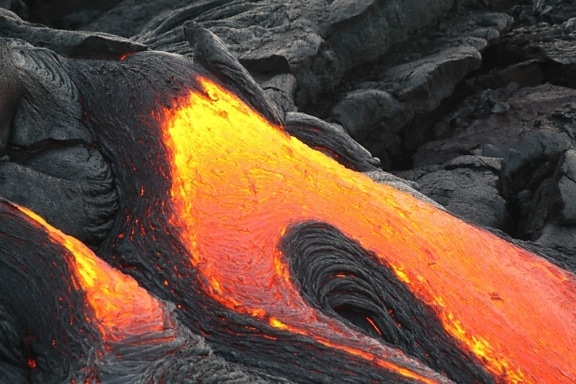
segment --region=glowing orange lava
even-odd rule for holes
[[[23,207],[17,207],[25,214],[43,226],[52,239],[66,248],[74,258],[66,259],[78,282],[94,312],[95,317],[87,317],[88,322],[95,322],[105,342],[117,342],[136,335],[159,333],[172,327],[172,323],[166,315],[162,304],[145,290],[139,286],[133,278],[124,274],[108,265],[77,239],[66,235],[54,228],[38,215]]]
[[[422,300],[435,309],[446,330],[476,355],[488,370],[501,380],[511,383],[576,383],[576,280],[575,276],[528,252],[391,187],[375,183],[366,176],[347,169],[323,154],[310,148],[269,123],[234,95],[206,78],[198,77],[205,92],[193,92],[172,110],[166,110],[164,139],[170,156],[173,160],[171,196],[174,210],[170,223],[180,229],[180,237],[189,250],[192,264],[204,278],[205,290],[215,299],[232,310],[266,320],[272,327],[308,336],[323,344],[369,360],[420,382],[442,381],[424,367],[418,370],[407,368],[407,357],[368,337],[353,330],[307,306],[291,282],[289,270],[278,247],[279,241],[289,224],[309,220],[317,220],[329,223],[387,261],[401,280]]]

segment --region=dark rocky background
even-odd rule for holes
[[[381,160],[382,169],[413,182],[421,192],[445,206],[449,211],[474,223],[500,230],[518,239],[535,241],[547,247],[570,249],[576,246],[576,39],[576,3],[572,0],[362,0],[306,1],[282,0],[252,1],[204,0],[191,2],[180,0],[27,0],[0,0],[0,7],[8,8],[24,19],[56,28],[106,32],[126,37],[149,48],[191,54],[192,49],[185,40],[181,28],[184,21],[194,20],[219,36],[284,112],[304,112],[342,126],[348,133]]]

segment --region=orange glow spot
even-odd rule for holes
[[[28,368],[33,369],[35,369],[37,366],[36,360],[31,358],[30,357],[27,361],[27,364]]]
[[[232,310],[261,318],[263,314],[285,326],[285,330],[312,338],[320,343],[361,357],[420,382],[442,381],[425,368],[411,370],[394,350],[308,307],[291,282],[289,269],[277,247],[279,239],[292,223],[308,220],[324,221],[336,227],[387,262],[399,278],[423,301],[434,308],[447,331],[469,350],[501,381],[511,383],[576,383],[576,280],[575,276],[530,253],[391,187],[375,183],[366,176],[347,169],[323,154],[308,147],[252,110],[233,94],[207,79],[198,77],[204,92],[192,92],[171,109],[163,111],[164,137],[167,153],[172,162],[171,177],[172,225],[176,226],[182,242],[188,247],[191,265],[197,268],[207,285],[204,289],[215,299]],[[498,301],[490,292],[498,292]]]
[[[42,218],[33,212],[23,207],[18,207],[22,212],[42,225],[53,240],[66,248],[73,257],[68,265],[75,274],[81,289],[85,292],[87,301],[94,311],[96,323],[105,341],[119,341],[131,336],[163,331],[172,325],[166,322],[163,306],[145,290],[139,286],[133,278],[113,268],[96,256],[86,246],[76,239],[66,235],[51,226]]]
[[[255,308],[257,309],[253,309],[249,310],[250,315],[251,315],[254,317],[260,318],[264,318],[266,314],[266,313],[263,309]]]

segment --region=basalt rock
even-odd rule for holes
[[[407,178],[417,183],[419,191],[439,203],[454,214],[478,225],[499,229],[509,233],[512,224],[506,201],[503,197],[504,193],[503,186],[502,159],[468,155],[464,155],[455,158],[442,165],[431,166],[399,173],[403,177]]]
[[[436,139],[429,142],[419,148],[414,157],[414,167],[432,164],[440,164],[462,154],[479,155],[504,159],[504,170],[509,177],[537,159],[558,154],[571,147],[574,143],[568,114],[576,94],[573,89],[547,84],[534,87],[518,88],[512,83],[508,88],[483,91],[465,100],[461,107],[451,114],[447,115],[435,128],[434,133]]]
[[[558,163],[553,178],[549,179],[549,199],[544,201],[548,204],[545,208],[547,212],[543,224],[534,240],[542,244],[552,247],[567,247],[572,248],[576,247],[573,234],[576,229],[576,206],[574,202],[576,198],[576,151],[570,149],[563,153]]]
[[[36,22],[49,25],[56,28],[69,29],[75,29],[91,20],[98,15],[116,5],[121,0],[106,0],[97,2],[88,0],[74,1],[76,0],[69,0],[59,1],[57,6],[54,2],[47,0],[36,0],[32,1],[23,1],[31,6],[28,7],[28,17]]]
[[[2,24],[5,36],[22,39],[25,31],[27,41],[65,55],[86,58],[117,57],[150,48],[182,53],[193,59],[193,49],[179,29],[185,21],[192,20],[216,34],[254,77],[268,100],[283,113],[299,110],[307,111],[344,127],[347,132],[379,158],[385,170],[416,168],[406,177],[418,177],[423,191],[428,189],[424,173],[451,172],[444,165],[460,155],[501,158],[502,169],[496,190],[513,216],[510,233],[521,238],[537,239],[548,220],[548,208],[556,187],[552,175],[562,153],[572,147],[569,111],[562,111],[549,118],[546,111],[533,114],[530,109],[538,110],[550,101],[559,102],[542,84],[548,81],[571,88],[576,82],[572,57],[576,7],[569,1],[436,1],[432,3],[387,3],[378,1],[311,3],[304,8],[297,2],[270,2],[250,3],[209,0],[187,4],[182,1],[114,1],[98,4],[67,4],[59,9],[44,12],[47,2],[26,3],[14,0],[1,3],[18,14],[56,26],[83,29],[83,33],[58,32],[23,22]],[[523,122],[524,129],[509,128],[510,116]],[[492,182],[486,181],[486,194],[487,201],[495,197]],[[516,103],[526,93],[530,103],[520,107]],[[445,202],[454,190],[444,189],[446,196],[432,195]],[[565,128],[548,130],[550,120]],[[497,226],[502,229],[507,220],[498,215]],[[462,206],[463,215],[471,218],[469,207]],[[496,125],[508,127],[506,132],[495,130]]]
[[[461,107],[441,121],[435,128],[436,139],[420,147],[414,157],[415,168],[445,164],[462,155],[483,156],[499,159],[502,167],[498,192],[487,194],[479,200],[489,201],[490,197],[505,200],[509,211],[516,216],[516,224],[510,227],[503,224],[509,220],[498,221],[497,228],[506,229],[520,237],[534,240],[538,239],[543,226],[551,215],[548,211],[551,200],[551,186],[553,173],[560,156],[575,145],[572,122],[574,91],[569,88],[547,84],[534,87],[518,88],[514,85],[501,89],[484,91],[465,100]],[[434,195],[444,201],[460,189],[456,188],[448,188],[443,199],[437,191]],[[456,176],[450,171],[443,171],[444,175],[439,178],[448,184]],[[432,176],[418,177],[421,188],[427,189],[426,184]],[[462,206],[461,213],[468,217],[468,208]],[[482,177],[477,177],[474,182],[482,183]],[[489,204],[493,210],[499,204]],[[489,188],[491,183],[483,184]]]
[[[480,67],[482,60],[481,53],[491,44],[495,43],[510,26],[513,19],[504,14],[479,11],[474,11],[464,14],[456,14],[447,18],[438,26],[425,34],[413,36],[400,50],[379,61],[374,67],[369,69],[366,74],[362,72],[354,76],[349,87],[354,88],[332,107],[328,118],[342,124],[352,136],[379,157],[391,160],[384,165],[394,168],[412,151],[429,139],[431,126],[427,116],[439,108],[443,100],[452,95],[458,83],[468,74]]]
[[[282,98],[290,97],[289,105],[295,104],[299,107],[318,101],[323,92],[332,91],[341,81],[345,73],[354,67],[377,59],[408,39],[412,34],[436,23],[453,7],[454,0],[416,1],[412,2],[371,0],[359,2],[337,1],[329,4],[319,1],[308,2],[305,6],[299,1],[229,2],[211,0],[184,5],[177,1],[165,5],[161,13],[158,5],[146,2],[128,7],[133,14],[127,15],[123,10],[129,2],[123,2],[110,11],[110,20],[105,13],[99,17],[103,22],[89,24],[87,28],[114,32],[118,30],[117,23],[130,23],[135,17],[142,27],[143,18],[149,15],[148,23],[131,37],[137,41],[156,49],[186,54],[192,51],[182,39],[179,29],[184,20],[195,20],[200,26],[208,28],[222,39],[231,51],[256,78],[263,76],[294,76],[298,85],[294,94],[290,84],[276,83]],[[118,13],[128,16],[128,20],[115,21]]]
[[[576,50],[576,16],[565,21],[552,24],[544,22],[529,26],[523,25],[513,30],[502,42],[495,53],[504,60],[513,61],[536,60],[541,63],[546,80],[559,84],[574,87],[576,83],[576,62],[573,57]]]
[[[15,193],[20,180],[31,180],[29,199],[48,198],[37,206],[16,193],[8,197],[48,216],[57,209],[102,220],[93,257],[133,276],[146,300],[160,300],[160,311],[140,311],[134,316],[129,294],[113,310],[128,311],[127,322],[107,324],[90,300],[93,279],[114,275],[78,272],[71,260],[88,249],[69,249],[75,242],[12,204],[0,205],[7,226],[0,223],[2,273],[19,276],[30,267],[20,254],[30,254],[52,273],[65,276],[46,297],[34,317],[58,312],[58,300],[75,299],[64,309],[76,310],[72,324],[54,316],[41,327],[66,334],[66,323],[71,325],[73,346],[81,352],[68,369],[82,382],[86,371],[105,382],[161,380],[332,382],[512,382],[526,376],[539,383],[575,379],[571,341],[576,327],[574,308],[576,284],[564,253],[509,240],[453,217],[412,189],[416,186],[471,223],[515,232],[523,207],[543,214],[525,220],[527,229],[556,247],[572,224],[573,167],[570,88],[548,85],[522,88],[510,83],[497,90],[475,91],[496,78],[506,82],[516,71],[486,77],[482,54],[498,42],[512,20],[501,13],[465,12],[464,4],[447,1],[378,1],[313,3],[204,1],[156,8],[150,3],[135,4],[134,20],[147,21],[140,29],[128,24],[130,39],[92,32],[56,31],[20,21],[6,12],[3,40],[9,42],[16,70],[25,90],[13,116],[8,158],[1,165],[8,170],[0,185]],[[6,312],[5,338],[16,352],[0,367],[12,378],[51,370],[35,349],[27,349],[34,326],[19,333],[20,306],[31,307],[5,278],[0,301],[16,308]],[[104,335],[133,330],[131,320],[151,313],[153,325],[182,327],[183,345],[144,331],[126,342],[155,341],[150,359],[133,345],[106,343]],[[382,126],[386,135],[378,143],[390,168],[416,151],[409,183],[382,171],[376,158],[348,135],[341,125],[372,140]],[[35,271],[25,288],[36,298],[46,284]],[[38,350],[61,353],[62,347],[42,334]],[[331,122],[294,109],[322,110]],[[452,104],[467,92],[474,94],[459,108]],[[86,194],[92,204],[74,204]],[[90,338],[76,337],[83,326]],[[452,9],[450,20],[435,26]],[[30,231],[33,244],[21,241]],[[371,73],[351,74],[371,66]],[[84,353],[88,345],[101,353]],[[534,67],[545,72],[538,57]],[[64,368],[69,361],[55,357]],[[67,217],[56,225],[65,229]],[[324,96],[340,86],[338,94]]]

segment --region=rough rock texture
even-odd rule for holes
[[[412,151],[427,139],[430,126],[427,121],[427,114],[437,109],[443,100],[452,94],[456,86],[466,75],[480,67],[482,60],[481,52],[491,43],[495,42],[512,23],[511,17],[501,13],[472,11],[464,14],[451,15],[431,31],[416,35],[401,49],[380,61],[366,73],[360,71],[354,75],[348,87],[354,89],[345,92],[341,99],[335,103],[326,117],[342,124],[354,138],[358,140],[376,155],[382,158],[384,165],[390,168],[396,166],[404,161],[408,151]]]
[[[522,238],[538,240],[545,223],[552,219],[553,192],[558,182],[553,176],[559,157],[575,145],[574,127],[571,120],[576,92],[569,88],[549,84],[520,88],[513,84],[505,88],[482,91],[465,100],[461,108],[446,116],[434,129],[436,139],[421,146],[414,155],[414,164],[416,168],[449,162],[461,155],[490,157],[499,160],[503,167],[497,189],[489,188],[480,197],[471,199],[475,205],[483,201],[506,199],[506,208],[516,219],[515,224],[510,226],[510,220],[501,220],[490,223],[482,220],[473,221],[508,231]],[[489,215],[502,218],[502,206],[498,204],[488,204],[482,210],[480,216]],[[452,211],[470,218],[466,208],[448,207]],[[457,173],[452,172],[441,177],[444,183],[459,177]],[[424,190],[428,190],[428,179],[417,176]],[[408,171],[404,175],[411,178],[423,171]],[[571,205],[565,191],[561,197],[567,205]],[[482,178],[478,175],[474,181],[479,183]],[[487,180],[486,188],[493,183]]]
[[[0,1],[9,11],[0,10],[0,53],[2,57],[0,87],[14,91],[0,101],[0,195],[15,200],[22,199],[32,208],[54,202],[43,214],[48,218],[63,208],[74,214],[60,227],[82,238],[84,229],[94,225],[101,233],[85,242],[104,239],[116,209],[115,180],[104,156],[98,152],[81,110],[61,108],[61,100],[41,97],[42,93],[65,95],[67,100],[78,98],[75,88],[54,74],[49,83],[35,82],[35,73],[45,69],[30,62],[33,55],[44,55],[58,66],[58,55],[89,61],[94,59],[123,60],[135,51],[158,50],[183,54],[200,66],[230,70],[233,74],[219,73],[239,93],[246,92],[252,104],[274,122],[283,123],[289,133],[351,168],[424,199],[432,199],[449,211],[477,225],[489,227],[537,244],[524,244],[537,250],[559,249],[556,259],[572,265],[576,247],[576,92],[576,5],[571,1],[556,0],[512,1],[399,0],[321,1],[302,2],[273,0],[257,2],[213,0],[189,2],[181,0],[144,1],[62,2],[61,8],[48,1]],[[213,46],[229,48],[232,53],[220,62],[196,42],[209,40]],[[30,21],[79,31],[57,31],[18,20],[13,12]],[[57,126],[46,124],[42,114],[48,113],[51,121],[65,120],[73,123]],[[27,195],[29,184],[47,191],[43,196]],[[249,72],[257,82],[233,84],[240,72],[245,80]],[[10,53],[6,39],[20,52],[35,50],[32,55]],[[105,197],[107,209],[83,210],[88,205],[100,206]],[[16,129],[6,146],[7,129]],[[19,103],[19,112],[10,113],[14,103]],[[81,200],[87,194],[92,200]]]
[[[222,39],[239,59],[255,76],[280,76],[293,75],[299,85],[293,94],[291,84],[276,80],[275,86],[284,97],[288,96],[299,106],[315,102],[323,92],[333,90],[340,82],[345,73],[353,67],[376,59],[407,39],[413,33],[439,21],[453,6],[454,0],[376,1],[372,0],[356,2],[336,1],[329,4],[323,1],[307,2],[305,6],[299,1],[279,1],[255,2],[210,0],[193,3],[182,7],[169,14],[163,13],[154,16],[133,38],[151,48],[182,53],[190,52],[188,45],[183,41],[179,30],[184,20],[194,19],[200,26],[208,28]],[[149,5],[142,6],[148,13]]]
[[[547,185],[548,189],[548,201],[543,202],[548,204],[544,208],[548,214],[545,218],[538,240],[540,243],[571,248],[576,248],[576,238],[573,233],[576,229],[576,206],[573,201],[576,196],[576,152],[573,148],[564,152],[561,157],[556,168],[553,178],[549,180]]]
[[[571,108],[576,93],[573,89],[548,84],[538,86],[521,88],[514,86],[501,89],[482,91],[465,100],[462,108],[449,115],[436,126],[434,133],[436,139],[421,146],[414,155],[414,167],[443,162],[462,154],[469,154],[495,157],[504,159],[506,175],[514,174],[531,161],[567,149],[573,145],[572,133],[567,125],[558,120],[565,108]]]
[[[442,165],[433,165],[406,172],[399,174],[414,181],[420,186],[420,192],[440,203],[449,211],[469,221],[483,226],[505,230],[509,230],[511,225],[511,219],[506,206],[506,201],[502,196],[502,159],[480,156],[465,155],[456,157]]]
[[[444,0],[380,1],[374,0],[321,2],[275,1],[257,2],[206,0],[190,3],[181,0],[141,1],[65,2],[54,8],[49,1],[6,0],[0,4],[23,18],[55,27],[95,31],[72,35],[64,31],[56,39],[36,25],[33,41],[65,55],[118,57],[123,52],[150,48],[182,53],[194,58],[194,49],[180,31],[184,22],[191,20],[215,33],[256,79],[267,97],[282,112],[305,112],[341,126],[380,160],[381,168],[418,182],[423,190],[453,212],[477,223],[502,229],[514,236],[558,247],[569,243],[573,222],[555,217],[571,210],[571,189],[564,186],[569,177],[562,176],[569,150],[574,148],[573,132],[576,109],[572,88],[576,86],[576,4],[567,0],[536,0],[466,1]],[[2,26],[4,34],[18,38],[19,30]],[[465,155],[465,166],[456,158]],[[481,164],[491,158],[489,168]]]
[[[421,188],[454,212],[477,223],[502,229],[514,236],[560,247],[569,236],[572,221],[555,219],[561,207],[571,207],[570,188],[561,187],[563,160],[574,146],[573,134],[575,110],[572,88],[576,86],[576,4],[566,0],[536,0],[466,1],[444,0],[380,1],[374,0],[321,2],[275,1],[257,2],[206,0],[190,3],[180,0],[145,1],[125,0],[66,2],[54,8],[49,1],[6,0],[0,4],[24,18],[57,27],[112,33],[71,35],[64,31],[58,39],[50,39],[41,27],[36,27],[34,42],[68,55],[91,56],[109,50],[107,57],[148,48],[184,53],[193,58],[193,49],[180,30],[185,21],[191,20],[215,33],[250,72],[264,90],[267,99],[276,104],[281,112],[305,112],[341,126],[381,161],[381,168],[419,182]],[[481,166],[488,157],[499,164],[498,169]],[[452,160],[463,155],[469,156],[466,166]],[[3,32],[18,38],[18,30],[7,31]]]

